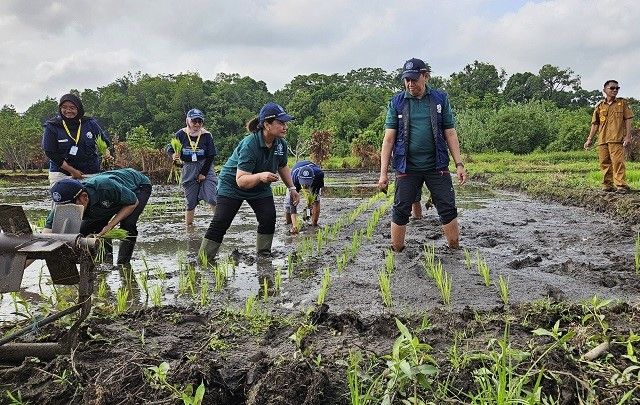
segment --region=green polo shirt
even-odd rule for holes
[[[414,172],[435,170],[436,159],[435,140],[430,121],[429,95],[431,88],[427,86],[427,90],[421,98],[414,97],[406,90],[404,96],[409,105],[410,120],[409,127],[410,134],[407,161],[407,172]],[[395,110],[392,102],[390,100],[385,123],[385,129],[398,129],[398,116],[403,113]],[[443,123],[445,129],[454,128],[455,124],[450,104],[447,97],[446,104],[441,107]]]
[[[279,168],[286,166],[288,157],[287,144],[284,139],[276,138],[271,147],[267,147],[262,136],[262,130],[249,134],[242,139],[220,171],[217,191],[218,195],[230,198],[248,200],[273,196],[270,184],[261,183],[251,189],[245,190],[239,188],[236,182],[236,174],[238,169],[253,174],[267,171],[277,174]]]
[[[83,220],[99,220],[110,219],[124,206],[135,204],[137,200],[135,192],[140,186],[147,185],[151,185],[150,180],[143,174],[133,169],[128,168],[109,171],[101,173],[82,181],[89,198],[89,203],[83,215]],[[53,222],[54,211],[51,211],[46,221],[45,227],[51,229]]]

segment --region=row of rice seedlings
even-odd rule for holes
[[[370,219],[367,224],[366,236],[369,241],[372,237],[379,222],[381,217],[386,213],[394,201],[389,199],[379,207],[374,210]]]
[[[355,230],[352,236],[351,243],[347,246],[346,250],[347,252],[347,256],[349,260],[355,260],[360,249],[362,245],[363,234],[363,230]]]
[[[331,279],[330,270],[327,268],[325,268],[322,279],[321,280],[321,286],[318,295],[317,299],[317,303],[318,305],[322,305],[324,303],[328,289],[330,285]]]
[[[476,252],[476,265],[478,273],[480,274],[483,279],[485,286],[489,287],[491,282],[490,277],[490,271],[488,266],[485,260],[481,257],[479,252]]]

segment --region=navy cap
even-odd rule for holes
[[[187,118],[191,119],[195,119],[198,118],[203,120],[204,122],[204,115],[202,111],[198,109],[192,109],[187,112]]]
[[[262,107],[259,114],[259,123],[262,124],[269,119],[275,119],[282,122],[287,122],[294,119],[294,117],[286,113],[283,108],[279,105],[273,102],[269,102]]]
[[[315,176],[314,173],[313,169],[310,167],[306,166],[299,169],[298,180],[301,186],[303,186],[310,187],[312,184]]]
[[[422,73],[429,73],[431,70],[428,64],[421,60],[422,59],[413,58],[406,61],[403,67],[402,79],[409,78],[407,79],[415,80],[419,78]]]
[[[54,202],[58,204],[65,204],[74,202],[75,200],[80,194],[84,189],[83,185],[80,181],[73,179],[62,179],[54,184],[51,188],[51,196]]]

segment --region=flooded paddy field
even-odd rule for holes
[[[640,330],[640,277],[636,270],[636,228],[620,220],[582,208],[535,200],[519,193],[493,190],[476,183],[457,188],[462,250],[447,249],[434,208],[424,210],[424,217],[408,223],[406,250],[400,254],[390,255],[390,198],[376,191],[376,173],[329,173],[321,202],[320,227],[304,225],[299,235],[290,235],[283,219],[282,196],[276,197],[278,221],[271,259],[255,258],[255,235],[257,224],[250,208],[244,204],[224,240],[217,264],[199,265],[197,250],[211,218],[208,208],[197,207],[194,227],[185,228],[181,192],[177,186],[157,186],[139,224],[140,233],[131,272],[103,265],[97,270],[94,315],[85,324],[80,345],[74,353],[49,362],[26,361],[20,365],[0,367],[0,387],[34,403],[134,403],[172,401],[203,383],[205,403],[338,404],[354,402],[348,376],[354,365],[349,354],[360,353],[359,373],[361,386],[373,386],[372,395],[382,401],[384,388],[373,385],[376,377],[387,383],[389,356],[400,331],[395,319],[400,319],[419,340],[430,345],[429,391],[423,386],[421,398],[434,402],[469,403],[480,385],[476,370],[489,367],[490,353],[501,353],[495,342],[509,334],[509,344],[528,355],[517,356],[523,367],[540,362],[548,372],[541,380],[542,392],[560,403],[576,403],[590,397],[602,403],[616,403],[630,392],[626,403],[638,403],[634,386],[639,376],[621,371],[636,364],[628,358],[628,347],[639,349],[635,333]],[[0,301],[0,320],[8,331],[14,320],[35,315],[37,309],[56,304],[66,293],[47,284],[47,270],[37,261],[25,272],[24,291],[17,296],[3,295]],[[45,215],[50,204],[45,185],[29,184],[0,189],[0,202],[24,205],[32,224]],[[580,356],[603,341],[614,341],[606,364],[599,368],[583,363]],[[395,400],[410,397],[409,385],[397,386]],[[158,368],[164,362],[169,366],[167,384],[159,380]],[[621,370],[615,385],[608,384],[602,377],[616,374],[612,369]],[[543,352],[562,337],[573,335],[549,353]],[[54,336],[65,324],[39,331]],[[384,277],[389,280],[386,294],[381,291]],[[531,388],[537,378],[529,377],[524,385]],[[439,289],[437,281],[438,262],[441,266]],[[51,376],[66,375],[61,383]]]

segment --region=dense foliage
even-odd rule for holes
[[[266,101],[275,100],[298,119],[290,127],[288,137],[293,157],[301,158],[309,156],[313,133],[328,132],[331,140],[330,157],[355,155],[363,166],[374,164],[381,144],[387,104],[390,96],[402,88],[399,71],[389,72],[379,68],[360,68],[344,74],[314,74],[296,76],[281,89],[271,94],[264,82],[234,74],[219,74],[212,80],[202,78],[196,73],[153,76],[141,73],[129,74],[104,87],[71,91],[81,97],[88,114],[96,117],[115,139],[129,143],[128,148],[144,154],[152,149],[162,149],[175,131],[184,126],[185,112],[192,108],[202,109],[206,115],[205,127],[214,134],[220,155],[217,163],[223,162],[246,131],[244,126]],[[505,151],[525,153],[535,150],[563,151],[580,149],[588,132],[592,107],[602,97],[599,90],[588,91],[581,88],[580,77],[571,70],[544,64],[537,73],[519,72],[510,76],[488,63],[475,61],[447,78],[433,76],[430,84],[448,91],[455,113],[464,152]],[[41,123],[57,112],[57,99],[47,97],[35,103],[20,115],[12,106],[5,106],[0,113],[0,130],[3,135],[0,145],[0,163],[5,167],[24,170],[43,166],[47,162],[40,151]],[[634,110],[640,112],[638,100],[631,99]]]

